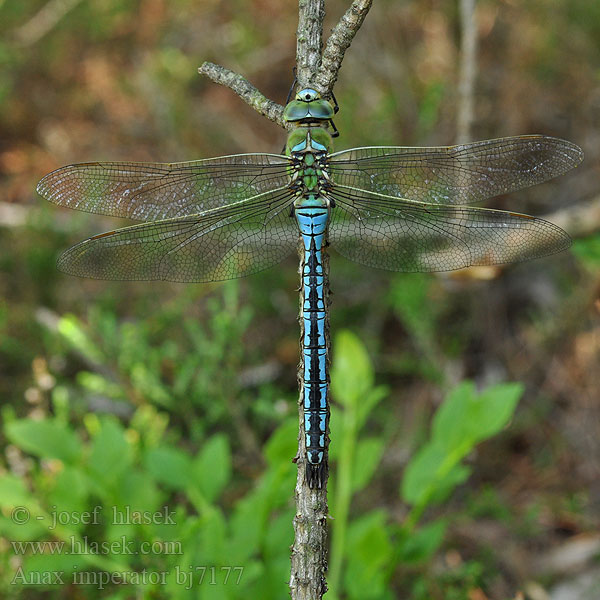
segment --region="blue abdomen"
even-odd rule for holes
[[[302,337],[303,371],[303,398],[305,441],[307,456],[306,472],[309,486],[321,488],[327,471],[326,440],[329,414],[328,401],[328,371],[325,320],[324,276],[322,258],[322,248],[328,222],[329,213],[326,202],[320,199],[312,198],[303,206],[301,202],[294,212],[299,225],[304,247],[304,255],[302,267],[302,315],[304,332]]]

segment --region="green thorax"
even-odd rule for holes
[[[284,110],[284,120],[291,123],[310,120],[313,121],[330,121],[334,114],[334,110],[330,103],[320,97],[319,93],[311,89],[304,89],[297,93],[295,99],[287,104]]]
[[[324,129],[316,127],[306,127],[296,129],[289,134],[286,148],[287,154],[295,158],[292,179],[302,186],[299,188],[306,192],[312,192],[317,191],[319,184],[325,176],[324,171],[324,160],[331,147],[331,139],[329,135]]]
[[[333,147],[332,139],[326,128],[334,113],[332,106],[328,101],[321,99],[319,94],[313,89],[304,89],[297,94],[294,100],[287,104],[284,110],[284,119],[293,126],[286,144],[286,152],[288,156],[295,155],[331,153]]]

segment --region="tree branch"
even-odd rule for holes
[[[342,63],[344,55],[362,24],[372,4],[372,0],[354,0],[351,6],[342,17],[332,32],[327,42],[315,81],[315,88],[325,97],[330,97]]]
[[[325,14],[324,0],[299,0],[299,19],[297,33],[297,53],[296,57],[297,79],[300,89],[308,87],[314,87],[314,80],[321,61],[323,22]]]
[[[201,75],[205,75],[216,83],[223,85],[229,88],[239,95],[244,101],[262,115],[286,129],[286,124],[283,118],[283,107],[279,104],[265,97],[260,91],[241,75],[223,67],[209,62],[204,62],[198,71]]]

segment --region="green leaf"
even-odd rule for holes
[[[408,503],[415,505],[424,503],[428,504],[440,502],[447,497],[454,487],[465,481],[471,472],[467,467],[458,464],[464,454],[458,451],[449,455],[444,447],[433,442],[422,447],[411,460],[405,470],[401,487],[402,498]]]
[[[266,459],[270,466],[276,466],[289,461],[296,455],[298,447],[298,432],[299,424],[297,418],[290,418],[280,425],[270,437],[265,446],[264,452]]]
[[[222,491],[229,481],[231,477],[232,468],[231,461],[231,454],[227,438],[223,435],[215,435],[206,442],[197,457],[193,460],[192,469],[192,484],[198,487],[206,499],[211,502],[218,498]]]
[[[226,537],[227,523],[221,511],[214,507],[206,511],[201,520],[200,538],[202,550],[202,557],[206,560],[209,565],[225,564],[228,557],[226,551]]]
[[[450,391],[442,404],[437,410],[434,416],[432,426],[432,440],[436,441],[439,446],[451,451],[460,446],[466,441],[468,446],[472,446],[473,433],[478,424],[469,419],[469,407],[476,399],[474,382],[469,381],[463,381]]]
[[[442,543],[446,532],[447,524],[445,520],[439,519],[405,535],[404,539],[401,540],[398,550],[401,562],[405,564],[425,562],[431,559],[434,554]]]
[[[11,474],[5,473],[0,478],[0,506],[11,509],[16,506],[26,505],[34,498],[27,489],[23,480]]]
[[[83,387],[93,393],[115,399],[121,399],[125,398],[125,394],[123,388],[119,385],[107,379],[103,376],[98,374],[85,371],[80,371],[76,378],[78,383]]]
[[[597,269],[600,264],[600,234],[595,234],[581,239],[575,240],[572,247],[573,252],[588,268]]]
[[[334,352],[334,358],[331,375],[331,382],[332,392],[338,402],[344,405],[355,405],[373,385],[374,375],[371,363],[365,348],[359,338],[349,331],[343,330],[335,337]]]
[[[361,459],[354,462],[353,469],[352,491],[357,492],[366,486],[371,479],[380,461],[385,449],[385,441],[380,438],[367,438],[358,442],[355,455]]]
[[[86,332],[84,327],[79,319],[73,315],[66,315],[59,320],[58,327],[59,333],[65,338],[72,348],[83,355],[94,363],[102,363],[104,359],[102,352],[99,348],[89,337]]]
[[[364,424],[367,418],[375,406],[384,398],[388,395],[390,389],[386,386],[377,386],[365,392],[365,393],[355,407],[356,411],[357,427],[360,429]]]
[[[391,571],[388,567],[392,556],[392,546],[388,533],[389,529],[386,524],[387,514],[382,511],[374,511],[354,521],[349,525],[346,552],[348,563],[344,575],[344,586],[352,598],[382,598]]]
[[[434,418],[432,430],[435,441],[443,445],[450,451],[461,446],[468,446],[466,452],[477,443],[492,436],[501,430],[509,421],[523,392],[523,386],[518,383],[507,383],[491,386],[477,396],[472,382],[461,382],[449,395],[437,412]]]
[[[255,491],[237,502],[232,516],[229,522],[230,537],[229,544],[229,554],[232,559],[232,564],[242,564],[258,550],[264,533],[265,515],[272,507],[266,505],[263,495]]]
[[[129,506],[132,511],[137,511],[142,512],[147,511],[152,512],[156,511],[163,499],[163,493],[159,491],[153,478],[149,473],[135,469],[130,469],[120,483],[118,497],[124,506]]]
[[[264,548],[263,552],[267,562],[279,558],[285,558],[286,562],[289,562],[289,556],[283,556],[282,548],[289,548],[292,544],[294,540],[294,534],[292,525],[295,511],[290,508],[277,515],[272,514],[265,533]]]
[[[149,473],[154,476],[157,481],[164,484],[173,489],[184,489],[191,483],[192,471],[192,463],[188,455],[178,449],[170,447],[164,446],[151,449],[146,453],[145,460],[145,466]]]
[[[458,464],[469,453],[475,444],[490,437],[502,429],[511,418],[523,390],[521,385],[517,383],[498,384],[487,389],[480,395],[476,395],[474,385],[470,382],[463,382],[452,390],[434,417],[431,441],[425,444],[416,454],[407,466],[403,477],[401,493],[405,501],[414,505],[424,505],[442,501],[458,485],[467,479],[470,472],[468,468]]]
[[[453,466],[445,474],[440,474],[435,484],[430,493],[428,505],[437,505],[442,503],[448,498],[455,488],[465,482],[471,474],[472,468],[459,463]]]
[[[94,436],[91,445],[91,450],[88,461],[89,468],[94,478],[99,479],[107,484],[117,481],[132,463],[132,449],[125,437],[125,432],[122,426],[115,418],[105,417],[100,420],[101,428]]]
[[[8,423],[5,427],[5,432],[8,438],[16,445],[25,451],[43,458],[57,458],[67,463],[74,463],[79,459],[81,452],[81,445],[76,433],[62,423],[52,419],[37,421],[30,419],[24,419]]]
[[[434,485],[440,476],[438,474],[447,456],[445,448],[442,446],[429,443],[421,448],[412,458],[406,467],[403,476],[401,487],[401,492],[403,500],[410,504],[417,504],[422,500],[425,495],[430,493],[429,488]]]
[[[68,512],[76,514],[86,509],[85,503],[87,499],[88,491],[87,479],[82,471],[78,467],[65,466],[63,470],[58,474],[54,488],[49,496],[50,504],[56,505],[59,512]],[[73,525],[68,525],[78,530],[81,526],[75,522]]]
[[[516,407],[524,392],[524,386],[520,383],[515,382],[509,383],[498,384],[485,389],[480,395],[471,408],[470,414],[473,419],[477,419],[478,423],[476,430],[476,441],[480,441],[491,437],[503,429],[509,422],[513,416]]]
[[[162,383],[158,375],[147,367],[144,363],[138,362],[131,367],[130,377],[132,383],[138,392],[149,398],[152,402],[161,406],[169,408],[173,408],[173,399],[169,391]]]

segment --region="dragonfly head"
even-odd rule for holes
[[[320,94],[314,90],[309,88],[305,88],[296,94],[295,100],[306,102],[310,102],[320,100]]]
[[[311,88],[306,88],[301,90],[296,94],[295,99],[287,104],[284,111],[284,120],[290,123],[305,124],[331,120],[334,114],[333,106],[326,100],[322,99],[319,93]]]

